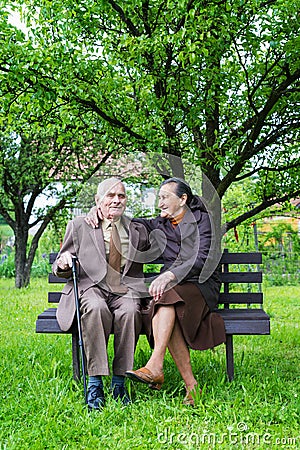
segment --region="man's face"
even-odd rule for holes
[[[96,206],[100,209],[103,216],[104,217],[110,220],[115,221],[122,216],[126,207],[127,198],[124,186],[122,182],[119,182],[109,189],[101,200],[96,195]]]

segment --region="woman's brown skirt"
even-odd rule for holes
[[[157,302],[151,301],[148,309],[142,311],[143,324],[150,346],[154,347],[152,328],[152,319],[160,306],[165,306],[172,305],[175,307],[176,317],[180,326],[182,333],[187,344],[191,349],[200,350],[204,350],[212,348],[225,342],[226,338],[224,323],[222,317],[218,314],[210,311],[197,285],[188,282],[181,285],[178,285],[165,292]]]

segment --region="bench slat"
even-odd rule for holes
[[[48,292],[48,303],[59,303],[61,295],[61,292]]]
[[[69,279],[58,277],[51,273],[49,273],[48,276],[48,283],[58,283],[62,284],[63,283],[65,284],[68,280]]]
[[[262,264],[262,254],[258,252],[235,252],[231,253],[227,252],[223,252],[221,259],[221,264]],[[50,264],[53,264],[57,256],[58,252],[54,252],[49,254],[49,260]],[[162,260],[163,259],[159,258],[152,263],[154,264],[162,264]]]
[[[229,283],[262,283],[262,272],[230,272],[226,273],[222,272],[224,273],[220,273],[220,278],[222,282]],[[68,281],[67,279],[58,277],[50,273],[48,276],[48,281],[50,284],[55,283],[61,283],[59,284],[65,283]],[[153,273],[146,273],[144,278],[150,278],[158,275]]]
[[[257,308],[252,309],[246,308],[234,308],[230,309],[219,309],[215,310],[222,316],[224,320],[244,320],[242,319],[249,320],[264,320],[268,321],[269,317],[263,309]]]
[[[262,281],[262,272],[221,272],[220,274],[220,278],[223,283],[261,283]],[[154,272],[148,272],[150,273],[145,273],[144,275],[148,282],[150,278],[154,278],[158,276],[158,274]]]
[[[226,303],[233,304],[263,304],[263,294],[259,292],[253,293],[252,292],[248,293],[245,292],[223,293],[224,292],[220,293],[219,298],[218,304],[222,304]]]
[[[261,283],[262,281],[262,272],[230,272],[226,273],[222,272],[220,275],[221,282],[226,283]]]
[[[226,334],[245,335],[266,335],[270,334],[270,324],[269,317],[263,310],[239,309],[234,309],[224,310],[215,310],[223,317],[224,321]],[[36,323],[36,333],[49,333],[66,334],[70,332],[63,332],[59,326],[56,317],[56,308],[49,308],[38,316]]]
[[[233,293],[220,293],[219,304],[227,303],[232,304],[263,304],[263,293],[258,293],[235,292]],[[59,303],[61,295],[61,292],[48,292],[48,303]]]
[[[46,310],[38,316],[38,318],[36,322],[36,332],[39,333],[56,333],[60,334],[64,333],[59,326],[56,316],[56,308],[49,308]]]
[[[226,334],[233,335],[270,335],[270,320],[268,315],[261,309],[222,309],[216,311],[224,318],[225,328]]]
[[[223,264],[261,264],[262,262],[262,254],[258,252],[241,253],[237,252],[230,253],[225,251],[222,255],[220,263]]]
[[[40,333],[59,334],[70,334],[70,332],[63,332],[60,328],[56,319],[38,319],[36,322],[36,333]]]
[[[225,330],[227,335],[270,335],[270,322],[266,320],[248,320],[244,319],[233,321],[224,319],[225,326]]]
[[[56,308],[50,307],[52,308],[48,308],[40,314],[38,316],[38,320],[49,319],[56,319],[56,314],[57,308]]]
[[[50,253],[49,256],[49,260],[50,264],[53,264],[57,256],[58,252],[54,253]]]
[[[244,319],[251,320],[269,320],[269,317],[265,311],[261,309],[250,309],[246,308],[242,309],[241,308],[237,309],[215,309],[215,312],[219,313],[225,320],[240,320]],[[52,319],[50,320],[56,319],[56,314],[57,308],[48,308],[38,316],[38,320],[43,320],[48,319],[46,320]]]

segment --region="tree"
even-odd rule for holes
[[[50,135],[40,129],[39,134],[27,134],[23,131],[16,136],[0,135],[0,213],[14,232],[15,240],[15,268],[16,272],[15,285],[19,288],[29,285],[31,268],[40,238],[50,222],[57,222],[61,216],[67,215],[67,208],[72,206],[85,181],[98,169],[108,157],[110,153],[105,153],[101,158],[98,148],[93,157],[90,149],[89,154],[90,162],[84,160],[84,149],[80,149],[80,155],[76,155],[76,149],[71,149],[65,144],[60,144],[57,136]],[[29,233],[31,229],[35,229],[32,239],[29,239]],[[94,162],[97,155],[97,163]]]
[[[32,123],[53,115],[60,120],[62,133],[67,134],[70,126],[78,121],[106,142],[110,151],[134,152],[139,151],[178,156],[184,163],[175,167],[176,175],[184,174],[186,162],[201,168],[222,199],[232,185],[246,179],[252,180],[256,192],[255,201],[248,205],[246,211],[233,217],[226,225],[227,230],[258,214],[274,204],[299,195],[299,98],[299,1],[259,0],[232,1],[160,0],[117,1],[111,0],[75,3],[69,0],[27,0],[20,5],[29,27],[28,38],[15,32],[14,38],[4,42],[0,54],[0,76],[2,80],[5,113],[8,118],[13,116],[16,103],[21,110],[24,105]],[[83,130],[79,127],[76,138],[81,143]],[[23,102],[29,92],[34,102]],[[12,83],[16,87],[13,94],[9,91]]]
[[[171,1],[100,1],[76,4],[70,1],[27,0],[24,12],[32,29],[32,41],[37,49],[34,60],[24,73],[25,83],[36,85],[51,97],[53,108],[61,104],[68,104],[76,115],[85,116],[90,124],[96,116],[110,138],[113,133],[125,148],[159,152],[191,158],[195,165],[199,165],[217,190],[221,199],[231,184],[248,177],[256,177],[260,200],[247,214],[248,218],[276,202],[299,194],[299,152],[297,144],[299,133],[299,55],[298,16],[299,2],[265,1],[254,0],[243,2],[177,0]],[[230,229],[245,219],[241,215],[226,226]]]
[[[23,33],[9,25],[7,21],[7,14],[0,15],[1,47],[0,72],[1,76],[0,141],[0,213],[14,232],[15,240],[15,285],[19,288],[29,285],[31,268],[40,238],[50,222],[58,223],[60,218],[68,215],[67,209],[73,206],[83,185],[109,158],[112,152],[100,130],[101,126],[94,121],[98,136],[96,136],[91,122],[88,127],[83,117],[77,116],[75,121],[71,111],[67,104],[63,102],[53,108],[53,93],[45,89],[45,81],[42,77],[38,84],[34,75],[28,73],[28,68],[34,69],[37,61],[42,65],[42,57],[38,55],[38,49],[29,41],[25,39]],[[33,239],[29,239],[29,232],[34,229]]]

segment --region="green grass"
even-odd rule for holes
[[[229,384],[225,375],[225,349],[222,345],[214,351],[192,352],[192,365],[204,393],[194,409],[182,406],[184,390],[180,377],[170,357],[165,360],[165,384],[160,392],[150,392],[146,385],[128,383],[134,402],[128,408],[116,403],[109,397],[109,379],[106,379],[107,405],[102,412],[89,413],[84,405],[82,385],[72,381],[70,336],[48,335],[35,335],[35,321],[37,314],[47,306],[47,283],[40,279],[33,279],[29,288],[21,290],[14,289],[14,281],[0,279],[1,299],[0,332],[1,369],[0,450],[37,449],[116,449],[229,449],[300,448],[299,425],[299,354],[300,350],[299,313],[300,286],[274,287],[265,289],[265,308],[271,316],[271,336],[234,337],[235,359],[235,380]],[[144,364],[151,353],[144,336],[141,336],[136,353],[136,367]]]

